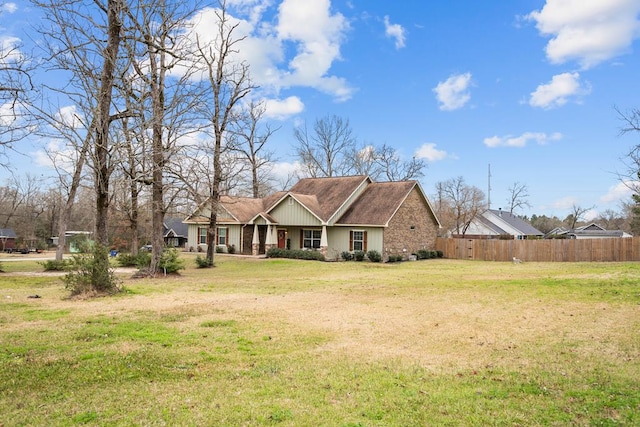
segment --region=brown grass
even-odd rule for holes
[[[272,294],[255,292],[239,283],[237,293],[228,285],[201,292],[202,285],[208,282],[201,271],[188,271],[181,277],[142,281],[125,279],[125,285],[134,288],[152,288],[162,283],[158,292],[127,297],[99,298],[82,302],[61,299],[59,290],[45,289],[43,299],[26,303],[51,309],[67,309],[79,318],[98,315],[121,316],[131,312],[142,311],[182,316],[188,320],[180,324],[182,328],[189,328],[215,315],[227,318],[255,321],[267,328],[282,324],[291,332],[324,336],[326,341],[315,349],[319,357],[349,357],[374,361],[396,359],[440,370],[496,366],[511,369],[549,359],[537,353],[560,349],[570,343],[571,351],[583,358],[620,356],[621,352],[616,343],[627,340],[640,318],[640,306],[606,301],[598,302],[567,298],[533,297],[525,286],[520,291],[500,288],[500,282],[518,277],[528,280],[537,274],[537,266],[520,267],[518,275],[503,264],[467,263],[468,272],[478,284],[446,287],[441,284],[443,277],[433,277],[435,285],[412,278],[414,274],[440,265],[449,267],[456,262],[461,269],[465,262],[440,261],[381,267],[374,271],[343,264],[347,269],[343,271],[340,266],[315,264],[319,268],[304,279],[309,280],[321,279],[320,285],[284,292],[276,291]],[[598,278],[605,280],[620,274],[610,270],[602,273],[573,271],[554,266],[552,273],[568,279]],[[212,276],[222,273],[222,280],[233,281],[233,276],[226,277],[223,268],[210,270]],[[464,272],[459,270],[452,280],[463,280]],[[26,327],[21,323],[10,323],[9,329]],[[283,332],[264,330],[265,335],[276,335]],[[350,275],[361,276],[355,282]]]

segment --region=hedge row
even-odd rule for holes
[[[308,250],[290,249],[272,248],[267,251],[266,256],[269,258],[286,258],[293,259],[312,260],[325,261],[325,257],[321,252]]]

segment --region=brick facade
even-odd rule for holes
[[[418,189],[414,188],[401,206],[389,222],[389,226],[384,231],[384,254],[385,258],[389,255],[404,254],[406,259],[410,255],[418,250],[423,249],[434,250],[438,229],[438,224],[433,214],[426,201],[421,195]]]

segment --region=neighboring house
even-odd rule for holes
[[[320,250],[328,260],[339,259],[343,251],[377,250],[385,257],[391,254],[410,254],[422,249],[433,249],[440,224],[428,199],[417,181],[385,182],[374,182],[367,176],[351,176],[349,177],[311,178],[302,179],[287,192],[278,192],[262,199],[222,196],[217,215],[216,245],[224,248],[233,245],[238,253],[256,255],[265,253],[271,248]],[[188,226],[188,247],[206,251],[207,227],[210,211],[206,202],[184,221]]]
[[[16,234],[14,230],[9,228],[0,228],[0,242],[3,251],[11,251],[15,250],[15,246]]]
[[[182,218],[165,218],[163,225],[163,234],[165,246],[169,248],[183,248],[186,246],[188,238],[188,228],[187,224],[183,223]]]
[[[464,236],[466,238],[485,238],[489,239],[496,238],[504,238],[506,237],[518,240],[537,238],[542,238],[544,234],[525,221],[513,214],[502,210],[488,209],[472,221]],[[453,236],[457,238],[463,236]]]
[[[90,239],[92,232],[90,231],[65,231],[65,251],[72,253],[79,253],[82,251],[81,244],[84,241]],[[53,246],[58,246],[59,239],[58,235],[51,238],[51,242]]]
[[[569,229],[561,227],[557,227],[545,235],[545,238],[557,238],[580,239],[614,238],[625,238],[632,237],[632,235],[621,230],[607,230],[595,223],[591,223],[574,229]]]

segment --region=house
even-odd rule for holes
[[[91,238],[92,232],[90,231],[65,231],[65,251],[68,251],[70,253],[78,253],[82,252],[82,243]],[[51,238],[51,242],[53,246],[58,246],[59,239],[58,235]]]
[[[506,238],[519,240],[537,238],[541,238],[545,235],[527,222],[513,214],[499,209],[488,209],[472,221],[464,236],[466,238]]]
[[[440,224],[430,203],[417,181],[383,182],[374,182],[367,176],[348,176],[346,177],[310,178],[301,179],[288,191],[278,192],[262,199],[225,196],[221,197],[217,215],[216,245],[222,248],[233,246],[238,253],[255,255],[264,254],[271,248],[319,250],[330,260],[339,259],[343,251],[377,250],[385,257],[391,254],[410,254],[422,249],[435,248],[435,240]],[[206,250],[207,228],[210,211],[206,202],[184,221],[188,226],[188,249]]]
[[[183,223],[182,218],[165,218],[163,225],[163,235],[165,246],[171,248],[183,248],[186,246],[188,238],[188,228],[187,224]]]
[[[9,228],[0,228],[0,243],[2,246],[2,252],[7,251],[12,252],[15,248],[16,234],[14,230]]]
[[[632,235],[621,230],[607,230],[595,223],[590,223],[590,224],[575,228],[576,229],[570,229],[562,227],[557,227],[555,228],[545,235],[545,238],[557,238],[580,239],[615,238],[625,238],[632,237]]]

